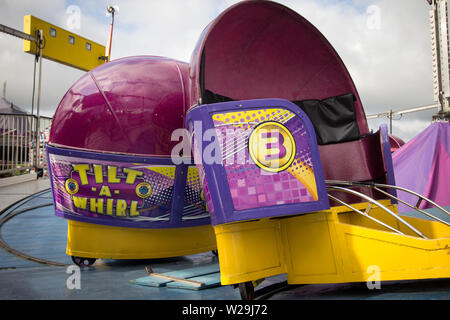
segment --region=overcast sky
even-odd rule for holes
[[[367,115],[391,110],[399,110],[433,103],[433,96],[429,15],[430,6],[423,0],[278,0],[283,4],[294,10],[314,24],[329,40],[343,60],[350,72],[360,95]],[[136,55],[156,55],[169,57],[188,62],[201,31],[222,11],[238,1],[234,0],[106,0],[93,1],[53,0],[0,0],[0,24],[23,30],[23,16],[30,14],[102,44],[106,45],[109,29],[110,18],[105,14],[107,5],[117,5],[120,11],[116,16],[111,59]],[[24,108],[31,111],[31,104],[34,57],[23,52],[23,45],[20,39],[0,33],[0,83],[7,81],[7,99]],[[73,83],[81,76],[83,72],[43,59],[43,81],[41,103],[41,114],[53,116],[59,101]],[[407,141],[428,126],[435,111],[427,111],[408,115],[393,122],[393,133]],[[388,123],[388,118],[368,121],[371,129],[377,130],[381,122]],[[79,24],[74,23],[72,5],[81,12]]]

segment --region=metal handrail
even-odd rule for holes
[[[326,183],[336,185],[334,184],[343,185],[361,187],[369,187],[397,201],[398,201],[414,210],[427,216],[448,226],[450,226],[450,223],[439,218],[419,208],[420,203],[424,200],[432,205],[444,213],[450,216],[450,212],[431,200],[413,191],[406,188],[397,186],[377,183],[357,182],[342,181],[332,180],[327,180]],[[413,195],[420,198],[415,207],[408,203],[379,188],[384,188],[400,190]]]
[[[327,190],[328,189],[345,192],[348,193],[355,195],[373,204],[374,204],[398,220],[406,226],[420,237],[425,239],[429,239],[425,235],[411,225],[403,219],[398,215],[387,208],[377,201],[370,197],[361,193],[347,188],[335,186],[327,186]]]
[[[444,224],[448,226],[450,226],[450,223],[439,218],[419,208],[418,205],[419,205],[421,201],[419,201],[417,206],[415,207],[404,201],[392,195],[385,191],[378,188],[379,187],[374,187],[374,189],[383,194],[388,196],[393,199],[400,202],[405,205],[429,217]],[[443,211],[447,213],[445,210]],[[422,200],[422,198],[419,199]]]
[[[449,212],[445,209],[436,203],[420,194],[408,189],[402,187],[390,185],[375,183],[374,185],[375,187],[392,188],[402,191],[412,194],[416,196],[422,200],[424,200],[427,202],[428,202],[446,214],[450,216],[450,212]],[[418,203],[417,207],[414,208],[419,209],[418,206],[421,203]]]
[[[333,196],[328,194],[328,197],[333,200],[360,214],[369,219],[399,234],[404,235],[406,235],[405,234],[398,230],[382,222],[377,219],[370,216],[368,214],[361,211],[355,208],[341,200]]]
[[[0,175],[4,176],[14,174],[19,174],[34,167],[46,167],[46,157],[41,157],[41,152],[46,149],[40,140],[40,132],[36,132],[38,127],[37,122],[41,123],[40,128],[50,128],[52,118],[43,117],[37,118],[36,116],[27,114],[0,114],[0,151],[1,155],[0,164]]]

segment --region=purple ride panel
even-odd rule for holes
[[[152,228],[161,228],[184,227],[209,224],[210,220],[201,196],[202,189],[200,180],[195,166],[189,166],[185,165],[177,166],[173,164],[170,158],[115,155],[111,154],[70,150],[48,146],[48,159],[51,183],[54,197],[55,215],[71,219],[91,223],[127,227]],[[180,176],[183,180],[179,184]]]
[[[277,99],[265,99],[261,100],[249,100],[197,106],[188,112],[187,127],[193,135],[193,153],[204,188],[205,197],[210,212],[213,225],[236,221],[303,213],[327,209],[329,205],[314,132],[309,119],[297,106],[285,100]],[[275,169],[257,164],[259,157],[251,155],[249,141],[261,127],[268,124],[274,126],[279,126],[283,136],[292,137],[293,145],[290,159],[282,169],[276,172],[270,171]],[[215,149],[220,151],[220,159],[214,163],[203,161],[209,142],[199,142],[205,132],[212,128],[216,131],[213,143],[217,143]],[[270,137],[274,132],[269,130],[267,142],[276,153],[281,151],[286,142],[285,138]],[[202,125],[195,125],[195,121],[199,121]],[[201,129],[201,136],[195,129]],[[273,151],[265,157],[272,156]]]

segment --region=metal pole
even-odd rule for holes
[[[8,171],[10,168],[10,159],[9,161],[10,155],[10,134],[11,128],[10,117],[8,117],[7,124],[7,155],[6,159],[7,169]]]
[[[392,136],[392,128],[393,116],[393,112],[392,108],[389,112],[390,128],[390,133]]]
[[[431,104],[433,105],[429,105],[412,108],[408,109],[404,109],[396,111],[392,111],[393,115],[401,115],[409,113],[422,111],[439,108],[441,106],[438,104]],[[384,112],[382,113],[374,114],[365,116],[368,119],[372,119],[384,117],[388,116],[389,118],[389,113]]]
[[[442,95],[443,105],[441,109],[441,119],[444,119],[446,115],[450,114],[450,74],[449,65],[450,61],[449,56],[449,44],[448,27],[448,23],[447,0],[439,0],[439,13],[440,43],[441,49],[442,77],[441,81],[444,83],[442,84],[443,90]]]
[[[18,170],[19,164],[19,146],[20,136],[19,138],[20,130],[20,124],[19,126],[21,116],[15,116],[14,119],[15,133],[16,133],[14,137],[15,137],[14,141],[15,145],[15,160],[14,169],[17,170]]]
[[[21,168],[23,165],[23,142],[24,126],[24,122],[25,116],[21,116],[23,117],[20,117],[20,149],[19,147],[20,153],[19,161]]]
[[[396,219],[403,223],[405,225],[411,230],[415,232],[416,234],[425,239],[428,239],[425,235],[415,228],[410,224],[403,219],[398,215],[387,208],[380,203],[373,199],[363,194],[358,192],[351,189],[335,186],[327,186],[327,189],[341,191],[355,195],[371,203],[376,205],[387,213],[388,213]]]
[[[2,24],[0,24],[0,32],[3,32],[19,38],[33,42],[37,41],[36,40],[33,36],[25,33],[19,30],[14,29]]]
[[[110,32],[108,41],[107,46],[107,55],[108,63],[111,59],[111,55],[112,39],[113,33],[114,17],[115,9],[112,5],[107,8],[107,12],[111,13],[112,17],[110,28]]]
[[[36,172],[38,171],[39,167],[39,163],[40,141],[40,101],[41,91],[42,69],[42,55],[43,31],[39,29],[39,43],[38,41],[39,49],[39,69],[38,88],[37,103],[37,107],[36,130],[35,134],[36,144],[35,167]]]
[[[437,114],[433,116],[433,121],[438,120],[450,120],[450,90],[449,49],[448,23],[447,6],[447,0],[427,0],[430,5],[432,6],[430,12],[431,36],[432,40],[433,64],[434,82],[434,90],[435,100],[439,102],[440,106]]]
[[[442,82],[441,56],[440,43],[439,18],[438,3],[436,3],[436,0],[431,1],[432,8],[430,14],[431,14],[430,18],[430,22],[432,27],[432,39],[433,51],[435,56],[434,61],[434,74],[436,79],[435,82],[435,98],[440,105],[439,109],[440,112],[443,108],[442,93],[443,89]]]
[[[7,117],[3,117],[3,126],[4,128],[2,134],[2,154],[2,170],[5,170],[6,162],[5,152],[6,134],[7,130],[8,130],[6,126],[7,121]]]

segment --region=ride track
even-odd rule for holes
[[[18,257],[34,262],[47,265],[58,266],[68,266],[68,264],[38,258],[24,253],[20,251],[15,249],[6,243],[3,238],[1,233],[1,229],[6,222],[15,217],[21,214],[40,208],[49,206],[53,206],[53,202],[45,203],[23,209],[15,211],[30,201],[37,198],[42,195],[46,193],[50,192],[50,188],[49,188],[17,201],[10,205],[6,208],[0,212],[0,246],[6,251]]]
[[[39,258],[29,255],[14,248],[7,244],[3,238],[1,232],[3,225],[8,221],[17,216],[31,211],[40,208],[51,206],[53,206],[53,201],[21,209],[19,209],[32,200],[38,198],[52,190],[48,188],[25,198],[18,200],[7,207],[0,212],[0,247],[6,251],[20,258],[30,261],[46,265],[65,267],[69,266],[69,264],[62,263]],[[256,290],[254,290],[253,284],[247,293],[242,292],[242,296],[249,300],[263,300],[268,299],[275,294],[299,286],[297,285],[288,285],[287,281],[277,283],[273,283]],[[246,290],[244,286],[239,290]]]
[[[32,200],[38,198],[52,190],[48,188],[25,198],[18,200],[7,207],[0,212],[0,247],[6,251],[20,258],[30,261],[46,265],[65,267],[69,266],[69,264],[62,263],[39,258],[27,254],[15,249],[6,243],[2,237],[1,230],[5,223],[18,215],[26,213],[36,209],[51,206],[53,206],[53,201],[21,209],[20,208],[28,203]],[[264,300],[269,298],[279,292],[287,290],[294,287],[298,287],[298,285],[288,285],[287,281],[270,284],[260,289],[256,290],[252,287],[248,293],[241,292],[243,296],[250,300]],[[240,290],[246,290],[243,286]],[[216,256],[218,254],[213,252]]]
[[[50,188],[49,188],[17,201],[7,207],[0,212],[0,246],[6,251],[16,256],[26,260],[46,265],[65,267],[69,266],[69,264],[62,263],[39,258],[27,254],[15,249],[6,243],[3,238],[1,233],[1,229],[6,222],[19,215],[40,208],[51,206],[53,206],[53,201],[32,206],[21,209],[24,206],[31,201],[44,195],[50,192]],[[302,286],[297,284],[289,284],[285,281],[270,283],[255,290],[262,282],[263,278],[259,281],[247,282],[232,286],[239,289],[242,300],[265,300],[280,292],[296,288]],[[328,188],[333,188],[329,184],[346,185],[354,186],[354,183],[339,181],[327,181]],[[410,206],[423,214],[427,214],[429,217],[439,221],[436,217],[430,217],[429,213],[425,213],[421,210],[417,210],[417,205],[415,208]],[[359,186],[372,187],[377,187],[372,185],[362,184],[356,184]],[[435,206],[442,210],[448,214],[447,211],[439,206]],[[424,199],[421,196],[419,198]]]

